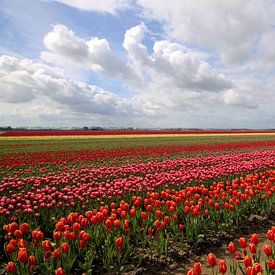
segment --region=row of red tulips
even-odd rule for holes
[[[202,158],[197,158],[170,160],[166,160],[162,162],[152,162],[127,165],[116,167],[85,168],[81,169],[73,168],[69,166],[60,171],[52,172],[47,174],[47,169],[40,169],[41,176],[27,176],[19,173],[3,178],[0,188],[0,212],[3,222],[11,217],[18,217],[21,221],[26,216],[21,213],[30,214],[38,219],[42,213],[42,218],[49,219],[49,208],[55,216],[59,212],[78,211],[97,206],[96,202],[115,200],[124,197],[127,201],[135,194],[144,194],[167,188],[172,188],[176,189],[191,185],[208,184],[214,179],[221,179],[225,177],[232,177],[236,174],[246,173],[250,171],[256,171],[265,168],[274,167],[275,159],[275,151],[262,151],[264,152],[240,154],[221,156],[210,156]]]
[[[259,238],[258,234],[252,234],[249,241],[244,237],[240,237],[238,244],[240,248],[240,252],[241,253],[237,252],[236,245],[233,241],[228,244],[228,252],[232,255],[227,260],[221,259],[218,261],[216,255],[212,253],[209,253],[207,258],[208,264],[212,269],[212,274],[217,274],[217,268],[220,274],[230,274],[237,275],[235,274],[254,275],[260,275],[264,274],[268,275],[275,274],[275,226],[266,232],[266,242],[262,248],[262,249],[258,247],[259,242]],[[202,266],[200,262],[197,262],[187,273],[187,275],[202,275]]]
[[[41,220],[36,221],[31,220],[30,224],[11,222],[4,226],[6,241],[5,250],[12,263],[8,265],[10,271],[16,268],[20,274],[27,274],[28,272],[45,270],[59,274],[64,271],[67,275],[72,269],[90,272],[94,267],[95,260],[107,268],[114,266],[119,269],[129,262],[129,256],[135,247],[139,247],[160,253],[168,253],[169,238],[173,238],[179,242],[187,241],[196,242],[201,235],[206,235],[211,231],[229,227],[244,220],[252,213],[266,214],[273,210],[275,199],[275,170],[268,170],[264,172],[255,173],[229,181],[212,182],[209,186],[203,184],[191,187],[181,186],[178,190],[171,188],[157,192],[155,191],[147,192],[145,196],[132,196],[131,202],[123,200],[106,204],[102,203],[102,207],[86,211],[72,212],[68,216],[57,219],[51,216],[51,210],[45,210],[42,215],[48,213],[49,220],[44,222],[37,228]],[[51,238],[44,238],[49,232],[53,232]],[[17,216],[21,221],[23,213]],[[43,231],[42,226],[48,230]],[[44,227],[47,222],[49,227]]]
[[[45,141],[41,146],[43,149],[46,145],[46,150],[41,150],[33,152],[27,152],[29,151],[7,153],[3,152],[0,156],[0,168],[11,170],[15,168],[33,165],[42,167],[46,164],[52,164],[76,162],[105,162],[110,161],[114,163],[119,161],[128,159],[135,162],[147,158],[154,159],[166,158],[170,156],[197,155],[206,154],[210,155],[216,152],[224,152],[248,150],[259,150],[267,148],[273,149],[275,146],[275,141],[272,140],[266,141],[242,142],[231,142],[221,143],[199,144],[185,145],[175,144],[171,145],[137,146],[127,146],[116,148],[109,148],[73,150],[48,150]],[[17,146],[24,147],[24,143],[21,143]]]

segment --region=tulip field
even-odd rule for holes
[[[109,274],[142,272],[138,274],[152,274],[162,269],[173,275],[173,270],[166,270],[172,263],[183,266],[183,274],[275,274],[275,225],[265,229],[265,245],[259,248],[259,236],[255,233],[248,237],[244,236],[236,241],[233,236],[228,245],[230,259],[217,256],[209,250],[206,267],[198,261],[193,262],[188,253],[192,247],[200,250],[200,243],[204,243],[220,232],[226,232],[245,224],[252,215],[269,218],[275,215],[275,132],[218,132],[158,132],[154,131],[134,132],[78,132],[13,131],[0,134],[0,242],[1,248],[0,265],[8,274]]]

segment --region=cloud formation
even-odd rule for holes
[[[56,68],[47,66],[40,63],[36,63],[28,59],[20,59],[19,58],[3,55],[0,58],[0,98],[3,102],[10,103],[23,103],[30,102],[36,99],[45,97],[65,108],[77,113],[93,113],[106,115],[121,114],[127,114],[133,112],[129,102],[110,92],[108,92],[98,87],[81,82],[76,81],[70,78],[65,76],[61,70]]]
[[[232,85],[229,80],[217,72],[207,63],[194,58],[183,45],[165,40],[155,42],[153,48],[153,54],[149,57],[146,46],[141,43],[147,31],[147,27],[143,23],[131,28],[125,32],[123,46],[127,52],[130,64],[123,62],[111,49],[107,40],[96,37],[89,40],[85,40],[77,36],[74,32],[63,25],[54,25],[53,30],[44,37],[44,44],[51,51],[41,52],[41,58],[50,63],[61,64],[66,62],[75,66],[80,67],[88,68],[96,72],[123,79],[127,82],[133,82],[132,85],[137,85],[141,78],[151,81],[157,81],[154,78],[166,77],[172,84],[184,89],[195,90],[220,91],[231,87]]]
[[[151,56],[148,56],[146,48],[142,43],[141,39],[143,38],[145,29],[142,24],[127,31],[125,35],[124,44],[123,44],[130,57],[135,63],[140,65],[140,70],[144,70],[144,75],[150,75],[152,81],[158,81],[164,78],[172,85],[184,89],[196,91],[219,91],[230,88],[232,84],[224,75],[220,74],[212,68],[207,62],[199,60],[193,57],[183,45],[165,40],[155,42],[153,48],[153,52]]]
[[[63,125],[63,122],[72,126],[96,119],[98,125],[109,126],[165,127],[274,127],[275,105],[274,83],[275,55],[273,44],[275,37],[274,27],[275,21],[274,17],[275,7],[274,1],[264,0],[238,0],[228,1],[224,0],[184,1],[171,0],[168,6],[165,0],[117,0],[96,1],[58,0],[37,1],[31,0],[29,6],[36,6],[36,10],[52,10],[51,16],[44,19],[32,34],[20,25],[29,26],[38,19],[31,16],[31,8],[21,17],[21,6],[7,1],[3,2],[10,8],[3,14],[14,24],[10,30],[5,24],[0,30],[6,31],[5,41],[0,50],[4,55],[0,56],[0,121],[10,121],[9,115],[23,124],[22,115],[32,122],[35,116],[39,122],[43,119]],[[96,18],[101,27],[97,29],[86,24]],[[26,44],[34,40],[38,50],[34,51]],[[59,11],[68,11],[65,5],[72,7],[66,15],[59,17]],[[16,29],[13,39],[11,29]],[[16,5],[17,13],[11,12]]]
[[[130,66],[125,63],[117,56],[112,51],[107,40],[94,37],[88,41],[77,36],[74,32],[63,25],[58,24],[53,26],[53,30],[44,36],[44,45],[51,51],[44,51],[40,54],[42,59],[47,62],[59,65],[66,63],[77,67],[87,68],[99,73],[100,73],[130,81],[138,81],[138,77]]]
[[[240,0],[226,1],[227,0],[184,1],[170,0],[168,6],[166,1],[162,0],[154,0],[150,1],[144,0],[138,0],[137,3],[142,7],[145,17],[164,23],[164,28],[168,37],[175,38],[184,43],[194,43],[217,51],[223,62],[231,64],[240,64],[246,62],[252,56],[254,48],[255,42],[260,34],[270,28],[274,21],[274,2],[267,0],[252,0],[244,1]]]

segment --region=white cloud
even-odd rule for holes
[[[133,112],[131,103],[110,92],[108,92],[95,86],[80,82],[74,80],[65,76],[61,70],[44,65],[40,63],[36,63],[28,59],[18,59],[14,57],[2,55],[0,58],[0,98],[3,102],[10,103],[25,103],[45,97],[49,99],[57,104],[74,112],[81,113],[96,113],[105,115],[120,114],[128,114]]]
[[[164,27],[166,32],[169,37],[174,38],[184,43],[195,43],[211,49],[218,52],[223,62],[228,63],[242,63],[246,61],[251,57],[255,40],[263,32],[271,25],[274,24],[274,2],[267,0],[251,0],[247,1],[237,0],[230,1],[224,0],[205,0],[183,1],[171,0],[168,5],[165,0],[138,0],[137,2],[143,9],[144,16],[158,21],[164,23]]]
[[[197,58],[198,54],[188,50],[184,45],[166,40],[155,41],[152,54],[148,54],[147,47],[143,44],[143,40],[149,31],[145,24],[142,23],[127,30],[124,37],[123,46],[127,52],[129,61],[127,65],[112,52],[107,40],[95,37],[89,40],[82,39],[64,25],[57,25],[53,26],[53,31],[47,34],[44,38],[44,44],[52,52],[42,52],[41,57],[48,62],[50,61],[56,64],[68,63],[81,68],[89,68],[96,72],[122,79],[128,88],[136,93],[131,100],[132,104],[139,110],[148,115],[160,115],[165,107],[170,110],[175,109],[181,111],[192,109],[199,109],[202,104],[208,104],[215,99],[209,93],[215,92],[219,94],[217,96],[223,103],[221,92],[233,87],[233,83],[222,74],[213,69],[208,63]],[[206,102],[201,98],[207,98]],[[200,94],[207,93],[207,96]]]
[[[156,89],[155,83],[158,87],[157,91],[164,90],[169,91],[170,96],[176,96],[174,93],[175,88],[181,89],[182,93],[189,91],[193,91],[197,92],[202,91],[208,91],[215,92],[225,90],[232,87],[232,83],[224,76],[216,71],[207,63],[198,59],[191,53],[189,53],[188,49],[181,44],[172,42],[165,40],[155,42],[153,46],[153,52],[151,56],[148,55],[146,46],[141,43],[147,31],[145,24],[141,24],[126,31],[123,45],[136,68],[140,72],[147,83],[147,86],[155,86],[151,89]]]
[[[117,14],[118,11],[127,9],[131,8],[132,1],[130,0],[53,0],[53,1],[65,4],[72,7],[82,10],[87,11],[93,11],[97,12],[113,14],[113,15]]]
[[[127,86],[132,90],[137,92],[144,91],[150,92],[149,86],[155,89],[154,83],[160,83],[164,86],[160,90],[172,90],[176,87],[183,90],[200,91],[221,91],[229,88],[233,85],[225,76],[212,69],[210,65],[204,61],[199,60],[182,45],[178,43],[174,43],[164,40],[155,42],[153,48],[153,55],[148,55],[146,46],[142,42],[148,30],[144,23],[126,30],[123,45],[128,54],[129,62],[128,64],[122,61],[111,49],[107,40],[95,37],[89,40],[85,40],[79,37],[72,31],[63,25],[57,25],[53,26],[53,31],[47,34],[44,38],[44,44],[51,52],[42,52],[41,57],[44,60],[56,64],[68,63],[81,68],[89,68],[96,72],[113,77],[122,79]],[[174,92],[170,92],[170,96],[175,96]]]
[[[250,0],[245,4],[236,0],[230,2],[214,0],[196,1],[181,1],[171,0],[168,6],[165,1],[157,0],[148,1],[138,0],[139,5],[143,7],[143,16],[157,20],[163,24],[166,34],[160,39],[152,38],[149,23],[142,23],[127,30],[122,45],[125,51],[118,54],[112,50],[111,45],[104,37],[81,37],[64,25],[53,25],[53,29],[44,36],[44,44],[48,51],[41,52],[41,59],[49,64],[18,57],[0,56],[0,117],[2,121],[20,121],[21,126],[24,121],[46,122],[50,125],[82,125],[92,121],[89,125],[116,126],[156,127],[272,127],[275,114],[274,82],[275,51],[272,42],[275,38],[275,32],[270,26],[270,12],[267,8],[267,1]],[[100,1],[101,6],[95,7],[93,1],[58,1],[82,9],[116,14],[120,10],[129,8],[127,4],[114,6],[114,2]],[[106,81],[112,92],[105,91],[99,87],[75,80],[76,75],[75,70],[79,74],[85,73],[85,78],[89,79],[90,70],[100,74],[100,81]],[[118,96],[113,86],[112,78],[120,79],[114,87],[121,85],[128,92],[133,92],[129,99]],[[151,49],[148,45],[148,39],[154,41]],[[68,71],[72,77],[67,76]]]
[[[85,40],[77,36],[73,31],[68,29],[65,25],[53,25],[53,30],[44,37],[44,45],[51,51],[45,51],[41,53],[41,57],[45,62],[61,65],[68,64],[82,68],[92,69],[93,71],[115,77],[121,78],[128,81],[138,82],[139,78],[131,67],[124,62],[118,57],[112,51],[107,40],[94,37],[89,40]]]
[[[87,44],[85,40],[77,37],[73,31],[69,30],[66,26],[62,25],[53,25],[53,31],[49,32],[44,38],[44,43],[46,47],[54,53],[60,55],[65,58],[69,58],[72,62],[76,63],[81,62],[87,62],[87,58],[89,54],[89,49]]]
[[[129,29],[125,32],[123,46],[128,53],[129,57],[136,65],[145,64],[148,62],[147,50],[145,46],[142,43],[143,38],[145,37],[145,33],[147,32],[147,28],[144,23],[142,23]]]

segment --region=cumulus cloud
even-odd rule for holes
[[[130,0],[106,0],[102,1],[94,0],[53,0],[53,1],[68,5],[69,6],[82,10],[87,11],[92,11],[104,13],[107,13],[115,15],[119,11],[131,8],[132,1]]]
[[[105,74],[113,77],[117,77],[126,80],[136,82],[140,80],[131,66],[122,61],[117,55],[113,53],[107,40],[94,37],[90,40],[86,40],[79,37],[71,30],[63,25],[59,24],[53,26],[53,30],[44,36],[44,45],[51,51],[45,51],[41,53],[41,58],[46,62],[60,65],[65,63],[84,68],[90,69],[96,72]]]
[[[171,42],[166,40],[156,41],[153,46],[153,51],[152,55],[148,55],[146,46],[141,43],[147,31],[145,24],[140,24],[126,31],[123,44],[130,58],[142,74],[149,85],[153,83],[161,83],[165,89],[170,89],[170,94],[173,95],[173,90],[175,87],[181,89],[184,91],[188,90],[191,91],[221,91],[232,87],[232,83],[223,75],[214,70],[209,64],[196,58],[189,53],[187,48],[181,44]]]
[[[205,47],[208,47],[218,52],[223,62],[227,63],[238,64],[245,62],[251,57],[255,41],[261,33],[265,31],[270,25],[274,24],[274,19],[272,11],[274,8],[274,4],[267,0],[253,0],[245,1],[239,0],[227,1],[223,0],[187,1],[170,0],[168,6],[166,1],[162,0],[154,0],[150,1],[144,0],[138,0],[137,2],[142,8],[145,17],[153,19],[163,23],[167,35],[185,43],[196,43]]]
[[[153,53],[149,55],[146,47],[142,42],[148,32],[147,26],[142,23],[127,30],[124,37],[123,46],[128,55],[128,63],[122,61],[111,49],[107,40],[95,37],[89,40],[82,39],[64,25],[57,25],[53,26],[53,30],[44,37],[44,44],[50,51],[41,53],[41,58],[46,61],[57,64],[68,63],[83,68],[88,68],[98,73],[118,78],[123,80],[125,85],[132,91],[139,93],[141,98],[147,98],[146,94],[154,94],[157,89],[159,98],[169,97],[171,100],[165,100],[167,106],[173,107],[172,102],[182,102],[185,100],[177,100],[178,94],[182,98],[190,98],[186,91],[195,92],[205,91],[212,92],[219,92],[233,87],[231,81],[224,76],[213,69],[208,63],[197,58],[184,46],[178,43],[174,43],[166,40],[156,41],[153,46]],[[150,106],[149,113],[152,113],[151,109],[155,110],[159,108]],[[148,107],[153,104],[144,104]],[[157,104],[156,100],[152,100]]]
[[[250,109],[255,107],[251,102],[249,94],[236,89],[234,83],[224,75],[212,68],[210,64],[198,58],[200,55],[189,50],[184,44],[163,40],[155,41],[150,54],[143,41],[149,31],[146,24],[142,23],[127,30],[124,36],[123,46],[127,53],[128,63],[123,62],[111,49],[107,40],[94,37],[88,40],[79,37],[74,32],[63,25],[54,25],[53,30],[44,37],[44,43],[49,51],[41,53],[41,58],[48,62],[56,64],[69,64],[81,68],[87,68],[102,74],[122,79],[129,90],[135,92],[130,99],[124,99],[117,96],[113,93],[106,92],[97,87],[67,78],[53,68],[40,64],[17,60],[16,63],[28,62],[28,68],[12,69],[11,73],[17,75],[20,70],[28,81],[21,81],[21,85],[14,86],[12,82],[4,81],[2,85],[9,83],[13,92],[1,98],[7,102],[14,100],[34,100],[39,93],[48,96],[51,100],[60,105],[66,106],[71,110],[77,113],[117,114],[126,113],[133,115],[138,113],[150,117],[165,117],[168,112],[194,112],[218,104],[225,104],[229,106],[239,106]],[[18,92],[16,89],[20,89],[21,97],[16,96]],[[19,76],[13,78],[20,80]],[[29,93],[27,98],[25,92]],[[30,69],[35,66],[34,70]]]
[[[128,114],[134,112],[131,103],[113,93],[103,90],[98,87],[74,80],[65,76],[62,71],[56,68],[47,66],[40,63],[36,63],[28,59],[20,59],[19,58],[3,55],[0,58],[0,98],[3,102],[10,103],[24,103],[33,101],[33,100],[45,97],[58,104],[74,112],[81,113],[96,113],[105,115],[120,114]]]

